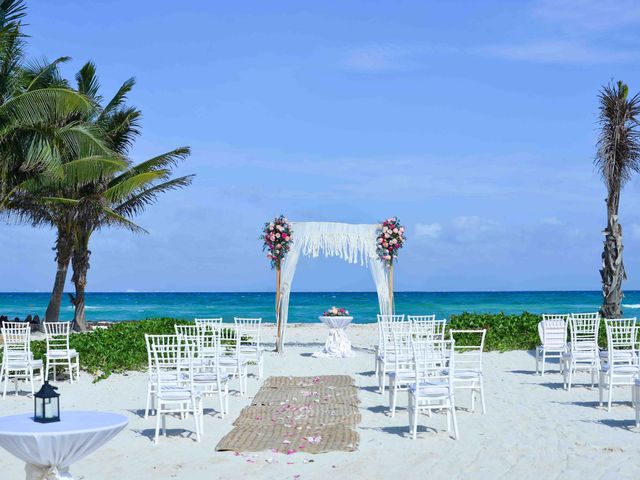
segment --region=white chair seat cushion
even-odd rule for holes
[[[454,373],[454,378],[466,379],[469,378],[469,379],[474,378],[478,378],[482,376],[482,372],[478,370],[473,370],[469,369],[467,370],[461,369],[459,370],[455,370]]]
[[[178,375],[174,373],[161,373],[160,375],[160,379],[167,382],[176,381],[178,380]],[[158,378],[158,377],[157,373],[151,373],[150,376],[151,381],[156,382],[157,382]]]
[[[247,360],[241,357],[239,360],[237,358],[233,357],[220,357],[219,362],[220,365],[224,367],[235,366],[239,363],[244,366],[247,362]]]
[[[46,353],[47,357],[52,358],[62,358],[73,357],[78,355],[77,351],[74,349],[71,349],[67,350],[51,350]]]
[[[398,372],[392,371],[387,373],[390,377],[402,379],[410,379],[415,378],[415,372],[413,371],[402,371]]]
[[[156,396],[162,400],[169,401],[173,401],[190,400],[192,397],[192,392],[188,389],[181,388],[177,387],[174,388],[170,387],[163,387],[160,392]]]
[[[636,378],[638,379],[635,379],[635,386],[640,387],[640,378]]]
[[[35,369],[43,369],[43,364],[42,360],[35,360],[27,361],[23,359],[12,359],[7,362],[7,366],[9,370],[16,369],[26,369],[29,365]]]
[[[417,396],[422,397],[427,397],[431,396],[435,397],[448,396],[450,393],[448,384],[443,382],[423,382],[419,384]],[[416,384],[409,385],[409,390],[412,394],[416,395]]]
[[[200,374],[194,374],[193,381],[197,383],[202,383],[217,382],[218,380],[223,381],[227,379],[228,375],[225,373],[220,373],[219,376],[213,373],[204,373]]]
[[[640,373],[640,366],[632,365],[615,365],[613,368],[613,373],[616,374],[626,375],[627,374],[631,375],[635,374]],[[607,364],[601,368],[601,372],[608,373],[610,368]]]

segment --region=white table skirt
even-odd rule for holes
[[[92,453],[119,433],[128,423],[127,417],[119,414],[103,412],[63,411],[59,422],[44,424],[34,422],[31,414],[14,415],[0,418],[0,446],[26,463],[26,480],[47,480],[72,479],[69,469],[72,464]]]
[[[322,316],[318,318],[331,329],[322,351],[317,352],[312,355],[315,357],[324,357],[328,356],[335,357],[351,357],[355,355],[351,349],[351,344],[346,334],[346,329],[353,319],[353,317],[328,317]]]

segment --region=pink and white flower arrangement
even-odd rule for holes
[[[291,225],[285,216],[281,215],[270,222],[266,222],[264,226],[263,233],[260,237],[263,241],[263,251],[267,251],[267,258],[270,260],[272,268],[279,268],[286,255],[289,251],[292,240],[293,231]]]
[[[328,317],[334,317],[349,316],[349,311],[343,308],[338,308],[340,307],[333,306],[332,308],[328,310],[323,313],[323,316]]]
[[[377,233],[377,253],[380,260],[384,262],[387,266],[391,266],[397,257],[399,248],[402,248],[406,240],[405,229],[400,223],[397,217],[391,217],[381,223],[378,228]]]

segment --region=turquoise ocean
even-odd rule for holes
[[[126,293],[122,292],[112,293],[87,293],[87,319],[91,321],[109,321],[138,320],[153,317],[173,317],[187,319],[198,317],[221,317],[231,322],[234,316],[260,316],[266,321],[274,321],[274,292],[234,293]],[[492,313],[500,312],[515,313],[526,311],[534,313],[561,313],[598,311],[601,300],[601,293],[597,291],[561,291],[549,292],[534,291],[530,292],[396,292],[396,312],[410,314],[435,314],[440,318],[447,318],[454,314],[465,312]],[[333,306],[344,307],[354,316],[354,323],[368,323],[375,322],[377,310],[377,295],[372,292],[293,292],[291,295],[289,321],[299,323],[318,322],[317,317],[325,310]],[[0,293],[0,315],[23,318],[29,314],[43,317],[49,298],[49,293]],[[640,291],[627,291],[623,304],[625,316],[640,316]],[[73,309],[65,293],[61,315],[62,320],[70,320],[73,316]]]

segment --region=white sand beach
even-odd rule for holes
[[[199,479],[315,479],[338,478],[362,479],[416,476],[440,479],[464,478],[519,479],[560,478],[566,479],[637,478],[640,474],[640,430],[635,429],[629,389],[618,389],[614,398],[628,400],[623,404],[615,404],[610,413],[597,405],[598,390],[585,385],[587,375],[578,376],[578,384],[569,393],[562,388],[561,377],[554,368],[543,377],[533,375],[534,359],[530,352],[486,353],[486,415],[468,412],[469,398],[461,393],[457,398],[460,439],[456,442],[445,431],[445,415],[424,416],[418,440],[409,439],[405,392],[401,393],[400,408],[393,420],[387,413],[388,398],[377,393],[371,348],[376,339],[376,325],[353,325],[347,330],[356,351],[356,357],[344,359],[310,357],[325,341],[327,330],[323,325],[291,325],[287,332],[288,346],[283,356],[268,352],[265,365],[265,375],[299,375],[348,374],[354,377],[359,388],[362,421],[358,428],[360,443],[357,451],[313,455],[301,453],[292,454],[215,452],[215,447],[220,438],[230,431],[234,420],[261,384],[254,378],[249,378],[249,391],[246,397],[232,396],[229,415],[224,419],[210,413],[206,415],[203,442],[197,443],[191,432],[193,420],[168,419],[169,437],[162,437],[156,447],[152,440],[155,418],[143,419],[147,374],[139,372],[117,375],[96,383],[84,372],[78,384],[59,383],[63,409],[121,412],[129,418],[129,426],[103,448],[72,467],[71,472],[78,478],[101,480],[146,478]],[[0,449],[0,478],[4,480],[24,478],[24,464]],[[31,397],[10,395],[1,405],[2,415],[27,412],[33,407]],[[273,341],[273,326],[268,326],[264,338]],[[204,407],[216,407],[214,399]]]

